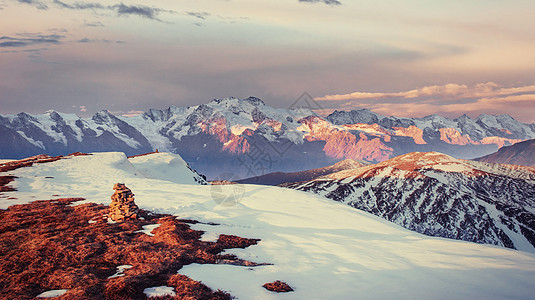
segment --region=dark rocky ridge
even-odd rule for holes
[[[518,165],[531,166],[535,166],[535,139],[532,139],[509,146],[503,147],[496,152],[476,159],[475,160],[484,162],[493,163],[514,164]]]
[[[311,180],[316,178],[322,176],[345,170],[364,166],[370,163],[357,161],[350,159],[348,159],[329,166],[305,171],[289,173],[281,172],[276,172],[254,177],[240,180],[237,180],[236,183],[248,184],[271,185],[279,185],[285,183],[291,183]]]

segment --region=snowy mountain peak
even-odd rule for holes
[[[377,114],[368,109],[362,109],[358,110],[353,110],[348,112],[346,111],[340,111],[336,110],[332,113],[326,117],[327,120],[336,125],[350,124],[354,124],[361,123],[368,124],[377,123],[385,117]]]
[[[345,159],[331,166],[334,168],[339,168],[350,169],[359,168],[366,165],[369,165],[369,163],[364,161],[360,161],[352,159]]]
[[[255,106],[265,106],[265,103],[260,99],[256,97],[252,96],[251,96],[243,100],[247,102]]]
[[[112,114],[107,110],[102,110],[93,115],[92,120],[97,124],[101,125],[109,123],[115,123],[115,120],[117,120],[117,117]]]
[[[57,111],[53,110],[47,110],[45,113],[45,115],[56,115],[58,114]]]

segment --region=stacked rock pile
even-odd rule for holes
[[[116,183],[113,188],[115,191],[111,198],[110,210],[108,216],[114,221],[123,221],[129,219],[138,219],[139,208],[134,201],[134,195],[129,188],[128,188],[122,183]]]

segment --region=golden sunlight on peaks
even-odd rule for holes
[[[423,138],[423,130],[413,125],[412,125],[407,128],[401,127],[392,127],[395,131],[395,135],[400,136],[412,137],[415,143],[418,144],[427,144]]]
[[[472,140],[468,134],[463,135],[457,130],[453,128],[440,128],[439,130],[441,137],[440,139],[445,142],[450,144],[461,145],[474,144],[476,143]]]

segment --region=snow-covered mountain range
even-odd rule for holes
[[[535,168],[512,165],[493,164],[459,159],[440,153],[429,152],[427,153],[409,153],[377,164],[331,174],[309,181],[284,185],[294,189],[312,192],[376,215],[412,230],[429,235],[497,245],[528,251],[535,252]]]
[[[66,114],[50,111],[42,115],[31,115],[24,113],[13,115],[0,115],[1,158],[20,158],[43,153],[51,155],[67,154],[72,152],[119,151],[132,155],[158,150],[180,154],[193,168],[213,179],[223,174],[230,179],[253,177],[276,171],[291,172],[327,166],[344,159],[352,159],[379,162],[403,154],[415,151],[437,151],[461,158],[479,157],[494,152],[500,147],[535,138],[535,124],[523,124],[506,115],[498,116],[481,115],[476,120],[464,115],[454,120],[435,115],[422,118],[402,118],[381,116],[368,110],[344,112],[336,111],[324,119],[308,109],[276,109],[268,106],[259,98],[252,97],[245,99],[230,98],[214,100],[206,104],[188,107],[172,107],[162,110],[152,109],[138,116],[130,117],[116,116],[105,110],[85,119],[73,114]]]
[[[97,153],[87,156],[76,156],[0,173],[17,177],[10,183],[17,191],[0,193],[0,208],[42,200],[81,196],[87,200],[71,204],[77,205],[89,202],[109,204],[114,182],[123,182],[134,192],[136,204],[142,209],[174,215],[181,219],[197,220],[191,228],[205,231],[202,241],[215,241],[222,234],[259,239],[258,244],[244,249],[228,249],[225,254],[235,255],[239,258],[269,265],[247,267],[224,264],[193,264],[177,267],[178,273],[202,282],[214,290],[221,289],[240,299],[511,299],[531,299],[535,293],[535,254],[489,245],[430,237],[413,232],[369,214],[314,194],[277,187],[238,184],[222,186],[198,185],[192,178],[196,176],[183,166],[181,170],[189,180],[177,183],[173,173],[162,172],[162,166],[171,166],[168,155],[158,154],[128,159],[123,153]],[[279,280],[289,284],[295,291],[285,294],[277,294],[264,289],[262,284]],[[437,164],[436,171],[468,167],[464,176],[479,176],[461,161],[459,165]],[[222,195],[235,195],[238,190],[241,196],[234,206],[223,205],[215,198]],[[71,287],[80,284],[66,279],[64,284],[54,288],[65,292],[64,297],[76,297]],[[506,169],[502,172],[525,174],[524,168]],[[97,226],[114,226],[105,222],[88,225],[88,231]],[[127,269],[122,277],[105,279],[110,282],[131,276]],[[146,243],[158,242],[157,237],[146,236]],[[431,174],[431,170],[420,168],[419,173]],[[415,160],[424,162],[430,159],[427,155]],[[180,286],[159,287],[172,291]],[[151,159],[150,164],[137,159]],[[496,168],[482,163],[488,169]],[[510,226],[515,227],[518,223],[512,222]],[[445,159],[439,155],[435,160]],[[402,172],[409,175],[410,169]]]

